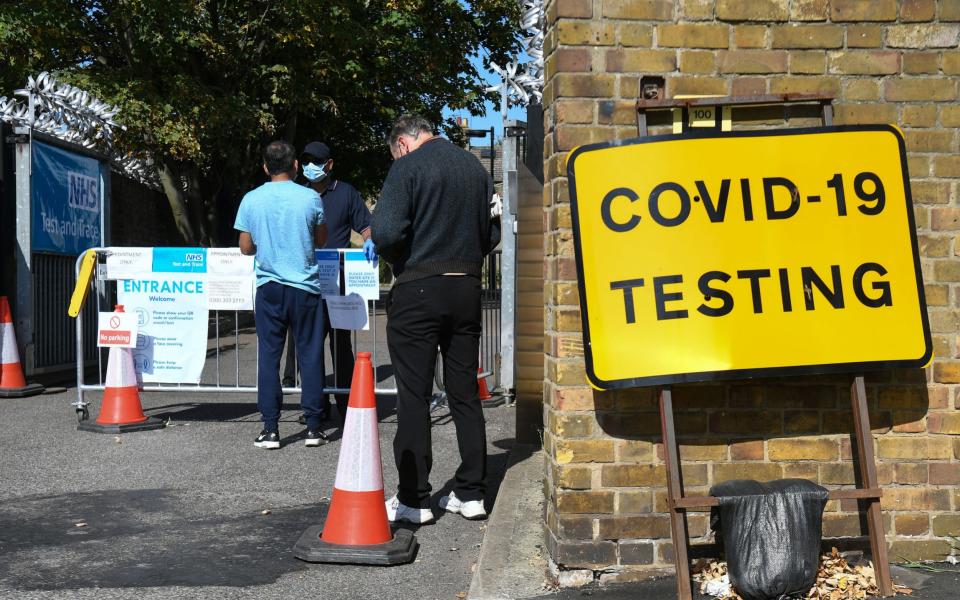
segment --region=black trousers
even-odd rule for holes
[[[351,330],[334,329],[330,327],[329,315],[325,302],[323,312],[326,326],[324,330],[324,338],[329,337],[329,346],[333,364],[334,377],[333,381],[327,381],[328,387],[351,389],[355,360],[351,340],[352,334]],[[345,394],[335,394],[336,403],[342,425],[345,419],[349,400],[349,393]]]
[[[329,388],[350,388],[355,364],[355,360],[352,347],[352,330],[331,329],[328,311],[324,301],[323,306],[324,327],[323,340],[329,339],[329,345],[334,373],[333,380],[327,380],[325,385]],[[295,358],[295,341],[292,329],[288,332],[287,349],[283,378],[284,386],[291,387],[295,386],[296,378],[296,373],[299,367]],[[345,419],[350,394],[335,394],[341,426]],[[329,407],[327,413],[328,417],[330,413]]]
[[[302,383],[301,404],[310,429],[316,430],[325,416],[325,407],[322,403],[324,364],[322,337],[324,326],[324,316],[320,308],[321,300],[319,294],[312,294],[303,290],[271,281],[259,286],[256,292],[255,321],[259,347],[258,356],[258,405],[265,430],[277,431],[282,403],[281,384],[278,369],[288,329],[294,332],[297,343],[296,352],[309,368],[302,370]]]
[[[398,426],[394,444],[394,452],[399,476],[398,499],[408,507],[429,507],[431,490],[429,476],[432,465],[431,421],[429,409],[432,394],[438,346],[443,358],[444,380],[450,409],[456,430],[461,463],[456,472],[453,490],[460,500],[483,500],[485,495],[486,457],[485,419],[478,395],[477,370],[481,323],[480,280],[467,276],[437,276],[394,285],[387,327],[388,344],[398,387]]]

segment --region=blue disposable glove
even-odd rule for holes
[[[367,260],[371,262],[375,261],[377,257],[376,248],[373,240],[368,238],[365,241],[363,245],[363,251]]]

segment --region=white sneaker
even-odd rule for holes
[[[451,492],[449,495],[441,498],[439,504],[442,509],[455,514],[460,514],[465,518],[471,520],[481,520],[486,518],[487,514],[482,500],[462,501],[456,497],[455,493]]]
[[[388,520],[391,522],[404,521],[416,524],[425,524],[433,522],[434,516],[432,510],[428,508],[421,509],[409,507],[400,502],[396,495],[385,502]]]

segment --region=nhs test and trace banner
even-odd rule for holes
[[[243,310],[252,308],[253,258],[240,255],[237,248],[212,249],[202,248],[127,248],[109,250],[107,257],[107,279],[117,279],[118,299],[128,313],[136,313],[139,330],[134,356],[135,365],[144,382],[183,383],[199,383],[206,358],[209,310]]]
[[[32,215],[32,251],[76,256],[89,248],[102,245],[101,217],[103,208],[103,181],[100,161],[34,140],[32,144],[32,170],[31,193]]]

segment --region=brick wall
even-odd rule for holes
[[[960,107],[956,105],[960,67],[960,0],[551,0],[547,6],[545,106],[545,365],[546,535],[549,554],[561,567],[602,570],[606,580],[628,580],[668,567],[672,558],[656,400],[650,388],[605,394],[585,386],[581,329],[565,163],[567,151],[580,144],[637,136],[635,104],[641,75],[663,75],[668,98],[682,94],[742,95],[797,92],[834,94],[837,123],[897,122],[905,131],[936,360],[931,369],[875,373],[867,380],[891,559],[942,559],[950,550],[948,535],[960,535],[960,339],[960,211],[958,207]],[[829,487],[853,485],[849,377],[827,376],[673,388],[687,491],[702,494],[713,483],[735,478],[804,477]],[[865,535],[855,502],[830,501],[825,516],[825,536]],[[754,114],[734,127],[778,127],[817,124],[816,115],[769,113]],[[692,512],[688,514],[691,538],[707,541],[708,514]]]

